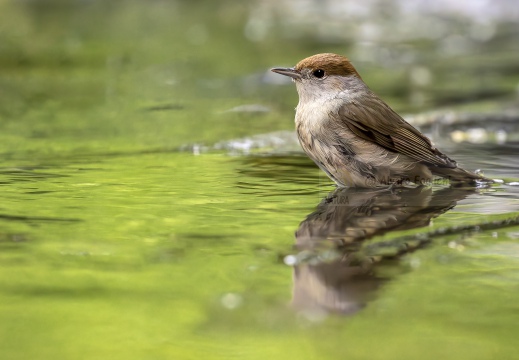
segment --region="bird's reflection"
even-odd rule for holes
[[[392,231],[410,229],[425,226],[435,217],[454,207],[458,201],[474,193],[474,189],[448,188],[433,191],[432,187],[418,187],[416,188],[400,188],[376,190],[348,188],[338,189],[328,195],[318,206],[315,212],[311,213],[300,225],[296,233],[296,247],[300,253],[307,252],[319,253],[331,245],[335,251],[339,250],[341,254],[330,261],[300,261],[294,267],[294,281],[293,304],[297,309],[312,313],[326,313],[331,312],[352,313],[363,307],[385,279],[375,275],[373,270],[377,262],[370,258],[357,257],[365,239]],[[402,252],[401,248],[391,252],[393,257]]]

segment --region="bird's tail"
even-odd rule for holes
[[[482,175],[475,172],[471,172],[464,169],[458,167],[454,168],[447,168],[435,167],[430,169],[433,174],[448,179],[452,182],[459,183],[475,184],[476,182],[491,183],[495,182],[491,179],[487,178]]]

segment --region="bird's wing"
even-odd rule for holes
[[[362,103],[354,100],[343,106],[339,109],[338,115],[341,126],[345,126],[356,135],[363,139],[374,143],[390,151],[404,154],[415,160],[440,167],[455,168],[457,163],[445,155],[434,147],[429,139],[422,134],[403,119],[386,104],[372,94],[362,99]]]

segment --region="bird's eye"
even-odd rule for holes
[[[318,69],[313,71],[313,75],[318,78],[323,78],[325,74],[324,70],[320,69]]]

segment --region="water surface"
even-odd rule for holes
[[[436,51],[437,40],[399,40],[411,53],[420,54],[411,64],[392,56],[391,72],[375,61],[359,60],[371,86],[401,112],[446,111],[442,106],[452,103],[456,112],[476,114],[475,121],[422,127],[442,149],[468,169],[484,169],[485,175],[505,181],[490,188],[450,189],[444,185],[417,189],[337,192],[333,185],[293,143],[293,109],[297,100],[294,88],[267,76],[269,66],[288,65],[314,52],[335,51],[367,59],[363,42],[333,37],[293,37],[290,29],[306,29],[304,22],[273,23],[264,37],[253,21],[269,11],[253,2],[250,9],[232,2],[174,3],[105,2],[3,2],[0,6],[2,51],[0,55],[0,306],[0,356],[6,359],[176,358],[304,359],[348,357],[354,359],[466,359],[513,358],[517,350],[519,271],[519,196],[518,147],[515,122],[482,120],[482,115],[513,112],[514,91],[519,79],[515,35],[506,18],[495,27],[495,38],[450,55]],[[470,135],[474,127],[489,130],[486,141],[456,142],[455,130]],[[429,85],[401,79],[424,68],[440,77]],[[444,55],[456,64],[454,80],[444,73]],[[455,20],[443,25],[453,33],[461,24]],[[496,141],[494,134],[502,130],[507,132],[506,141]],[[486,56],[494,56],[495,68],[487,68]]]

